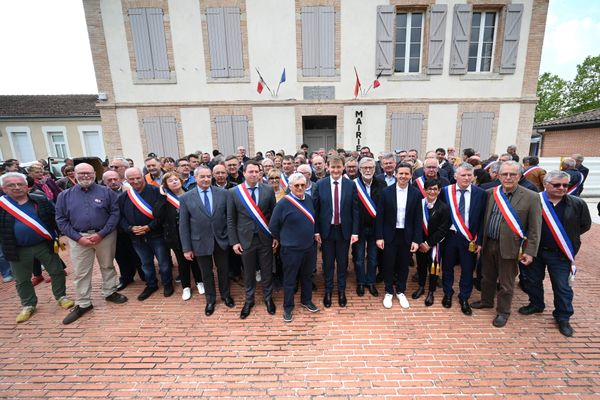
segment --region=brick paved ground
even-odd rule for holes
[[[39,309],[30,321],[17,326],[13,320],[20,309],[13,284],[0,284],[0,300],[4,306],[0,321],[0,397],[7,398],[326,398],[330,399],[423,397],[440,398],[553,398],[600,398],[600,269],[596,262],[600,252],[600,225],[595,225],[585,237],[576,284],[575,315],[572,320],[575,336],[568,339],[560,335],[553,322],[550,308],[541,315],[524,317],[514,312],[504,330],[491,326],[493,310],[476,310],[473,317],[464,317],[456,305],[450,310],[442,309],[440,289],[434,306],[426,308],[421,301],[412,301],[410,310],[402,311],[396,301],[392,310],[382,309],[381,298],[359,297],[349,291],[349,306],[343,310],[336,306],[314,314],[298,310],[291,324],[283,323],[281,313],[282,292],[277,294],[278,314],[270,317],[261,303],[246,321],[240,321],[241,288],[236,286],[233,293],[237,304],[231,311],[219,303],[213,317],[204,317],[204,299],[197,295],[184,304],[179,287],[175,296],[165,299],[160,291],[143,304],[134,299],[143,287],[137,282],[123,291],[131,300],[124,305],[107,304],[101,297],[95,275],[94,310],[70,326],[60,324],[66,312],[52,301],[48,283],[38,285]],[[525,303],[527,297],[519,290],[514,302],[516,307]],[[314,301],[321,306],[322,282],[319,278],[320,289]],[[547,304],[552,304],[549,290],[546,296]]]

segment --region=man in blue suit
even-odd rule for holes
[[[422,228],[421,197],[419,190],[409,183],[412,176],[412,168],[410,164],[400,162],[396,167],[396,184],[389,186],[383,191],[377,207],[376,224],[376,244],[383,251],[384,267],[385,294],[383,304],[385,308],[391,308],[394,294],[398,299],[402,308],[409,308],[409,303],[405,295],[409,263],[412,253],[417,251],[423,235]],[[394,290],[394,281],[396,281],[396,287]]]
[[[462,312],[466,315],[472,315],[472,311],[468,301],[473,289],[473,271],[476,265],[477,255],[481,250],[481,245],[483,238],[483,220],[485,211],[487,196],[485,191],[473,185],[473,166],[468,163],[462,163],[456,170],[455,174],[456,184],[446,187],[443,192],[442,200],[450,206],[452,223],[450,230],[446,237],[445,251],[442,260],[442,277],[444,294],[442,305],[446,308],[450,308],[452,303],[454,276],[454,266],[458,264],[461,266],[459,301]]]
[[[313,197],[317,219],[315,231],[315,240],[322,245],[323,259],[323,267],[325,279],[325,286],[324,307],[331,307],[331,300],[333,288],[333,275],[336,261],[337,263],[337,276],[339,300],[340,307],[345,307],[347,303],[345,292],[346,286],[346,272],[348,264],[348,254],[350,245],[358,240],[359,213],[358,200],[354,183],[348,179],[342,177],[344,162],[340,156],[335,155],[328,158],[329,176],[320,180],[314,185]]]

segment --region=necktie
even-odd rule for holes
[[[255,194],[256,187],[252,187],[251,189],[250,187],[251,192],[251,196],[253,201],[256,203],[257,203],[256,195]]]
[[[461,192],[461,197],[459,201],[459,205],[458,207],[460,215],[465,219],[465,197],[466,189],[459,189],[460,194]]]
[[[338,181],[334,181],[334,225],[338,225],[340,224],[339,205],[339,183]]]
[[[206,209],[208,214],[211,215],[212,213],[212,212],[209,199],[208,196],[208,190],[205,190],[203,191],[204,195],[204,205]]]

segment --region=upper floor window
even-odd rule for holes
[[[396,42],[394,71],[403,73],[406,72],[420,72],[422,47],[423,29],[423,12],[400,12],[396,14]]]
[[[301,9],[302,31],[302,75],[305,77],[331,77],[335,76],[335,10],[333,6],[306,6]]]
[[[472,16],[468,63],[468,72],[491,72],[493,56],[497,16],[496,12],[473,12]]]
[[[241,22],[241,15],[240,8],[236,7],[224,7],[216,8],[210,7],[206,9],[209,47],[210,53],[210,70],[212,78],[237,78],[244,77],[243,48],[242,43]]]
[[[130,22],[135,59],[136,66],[135,67],[137,80],[170,79],[170,72],[165,35],[163,16],[163,10],[160,8],[132,8],[128,10]]]

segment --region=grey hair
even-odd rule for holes
[[[571,168],[575,167],[576,165],[576,161],[572,158],[564,158],[562,162],[565,165]]]
[[[511,160],[510,160],[502,163],[498,170],[499,173],[501,169],[501,168],[505,166],[516,166],[518,167],[518,171],[520,175],[523,175],[524,170],[523,169],[522,165],[515,161]]]
[[[463,162],[456,168],[456,172],[457,174],[459,170],[462,169],[466,171],[473,171],[474,167],[470,164],[469,163]]]
[[[266,158],[262,160],[261,163],[264,167],[265,163],[269,163],[269,161],[271,165],[275,164],[272,162],[274,161],[269,158]]]
[[[498,161],[497,161],[491,166],[490,167],[490,171],[495,173],[497,174],[500,168],[503,163],[504,162]]]
[[[360,159],[358,166],[359,168],[363,168],[362,167],[365,163],[370,162],[374,164],[375,164],[375,162],[373,158],[368,157],[364,157]]]
[[[124,178],[127,179],[128,179],[128,173],[129,171],[134,169],[138,171],[142,177],[144,176],[142,170],[140,168],[136,167],[129,167],[131,168],[127,168],[124,174]]]
[[[194,176],[199,175],[197,174],[201,171],[200,170],[204,169],[208,170],[211,174],[212,176],[212,170],[207,166],[205,165],[199,165],[194,171]]]
[[[578,154],[573,154],[572,158],[577,161],[582,162],[584,161],[584,156],[581,154],[576,153]]]
[[[550,182],[552,179],[559,178],[559,179],[566,178],[570,179],[570,175],[567,172],[558,170],[553,170],[548,172],[547,172],[543,180],[546,183]]]
[[[0,185],[1,187],[4,183],[4,179],[7,178],[16,177],[20,178],[25,182],[27,182],[27,179],[25,175],[21,173],[17,172],[8,172],[0,176]]]
[[[394,154],[390,152],[385,152],[387,153],[383,153],[382,158],[381,156],[382,160],[385,159],[394,159],[395,161],[395,156]]]
[[[508,146],[507,145],[507,149],[509,149],[516,150],[517,148],[517,146],[513,144]]]
[[[296,172],[292,174],[291,174],[289,178],[288,179],[289,185],[293,184],[294,183],[300,179],[302,179],[306,185],[306,178],[302,173]]]

